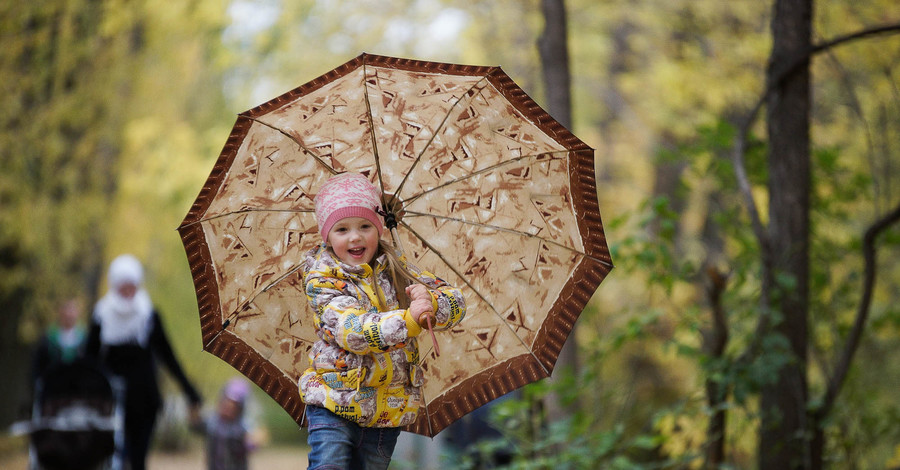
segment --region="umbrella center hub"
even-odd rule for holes
[[[389,230],[397,227],[401,220],[403,215],[403,204],[400,199],[388,194],[384,194],[382,200],[385,201],[382,209],[377,212],[384,217],[385,225]]]

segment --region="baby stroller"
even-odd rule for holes
[[[118,470],[123,467],[116,451],[123,442],[123,425],[122,386],[102,372],[97,366],[84,361],[54,365],[37,380],[31,420],[21,429],[30,434],[31,470]]]

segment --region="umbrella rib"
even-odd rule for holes
[[[224,327],[219,331],[218,331],[212,339],[204,345],[203,349],[205,350],[209,350],[210,346],[212,345],[225,329]]]
[[[314,213],[314,210],[310,209],[277,209],[255,208],[248,208],[239,210],[238,210],[203,218],[183,225],[179,228],[189,227],[196,224],[209,221],[228,216],[234,215],[238,215],[253,212],[270,212],[293,213]]]
[[[517,163],[523,160],[539,158],[543,156],[550,156],[561,153],[566,153],[573,150],[564,149],[562,150],[525,155],[505,160],[501,162],[460,177],[441,184],[432,188],[426,190],[412,196],[403,201],[404,205],[408,205],[423,196],[427,194],[475,177],[486,173],[494,171],[499,168]]]
[[[241,316],[240,311],[244,310],[247,306],[254,302],[257,297],[262,293],[267,291],[286,278],[292,275],[301,269],[302,269],[302,264],[294,267],[289,271],[267,285],[251,298],[245,302],[235,311],[233,311],[227,315],[226,320],[223,324],[221,330],[217,332],[215,336],[206,344],[205,348],[208,348],[232,323],[232,319],[236,319]]]
[[[372,109],[367,84],[367,78],[368,74],[367,67],[367,63],[362,65],[363,69],[363,93],[366,110],[366,117],[369,128],[369,135],[371,140],[373,152],[373,156],[375,163],[378,182],[383,195],[384,187],[383,177],[378,150],[378,147],[374,127],[374,122],[372,114]],[[383,205],[389,201],[382,201]]]
[[[429,249],[450,269],[479,297],[485,302],[498,318],[500,318],[501,322],[523,346],[527,352],[531,355],[549,377],[550,373],[543,364],[536,356],[529,346],[519,337],[508,323],[504,321],[501,315],[496,308],[475,286],[470,283],[466,277],[462,275],[456,267],[452,264],[432,245],[409,225],[401,221],[400,223],[404,226]]]
[[[430,411],[428,407],[428,403],[425,394],[424,386],[419,386],[422,396],[423,407],[425,412],[426,423],[428,428],[429,435],[433,436],[434,434],[432,426],[431,419]]]
[[[275,280],[261,290],[260,293],[266,292],[280,282],[286,278],[292,275],[303,268],[303,264],[302,263],[292,268],[286,273]],[[251,301],[255,299],[260,294],[256,294]]]
[[[525,237],[537,239],[572,252],[596,262],[607,266],[612,267],[610,263],[573,248],[567,246],[555,241],[525,232],[483,223],[469,221],[458,218],[444,216],[413,211],[406,211],[404,217],[415,216],[422,216],[470,225],[506,232]]]
[[[256,298],[261,294],[266,292],[285,279],[291,276],[301,269],[304,265],[300,264],[293,267],[287,272],[265,286],[250,298],[236,311],[232,313],[229,317],[233,316],[236,317],[240,316],[239,312],[255,301]]]
[[[441,122],[431,135],[429,139],[416,157],[413,163],[407,171],[403,179],[399,184],[393,195],[393,199],[397,199],[398,195],[404,186],[413,170],[421,160],[425,152],[430,146],[439,132],[444,127],[453,111],[466,96],[468,96],[471,91],[487,80],[486,75],[473,84],[466,92],[459,96],[449,109]]]
[[[316,161],[333,175],[339,173],[329,165],[318,155],[293,136],[283,130],[251,116],[246,116],[254,122],[255,122],[267,127],[280,133],[296,143],[303,151],[307,153]]]

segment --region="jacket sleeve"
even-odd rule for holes
[[[427,271],[421,270],[407,262],[407,267],[410,272],[414,273],[421,282],[428,287],[432,295],[436,322],[434,328],[438,330],[446,330],[458,324],[464,318],[466,311],[466,307],[465,300],[460,289],[452,286],[442,279]]]
[[[353,291],[362,287],[354,286],[340,278],[321,271],[310,271],[306,277],[306,292],[308,301],[315,314],[315,325],[323,339],[336,344],[342,348],[355,354],[362,355],[374,352],[384,352],[397,347],[402,347],[410,339],[421,333],[421,327],[415,322],[407,309],[380,312],[375,309],[365,310]]]
[[[164,363],[166,367],[179,384],[191,403],[196,405],[202,401],[199,394],[187,378],[175,356],[164,330],[158,313],[154,311],[152,318],[152,327],[150,339],[150,345],[155,355]]]

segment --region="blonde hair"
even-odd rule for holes
[[[384,254],[387,261],[387,267],[393,283],[396,293],[396,297],[399,304],[400,308],[409,308],[410,301],[406,293],[405,288],[414,283],[423,284],[415,274],[409,269],[405,263],[401,261],[393,245],[389,242],[383,239],[379,239],[379,247],[378,254]]]

